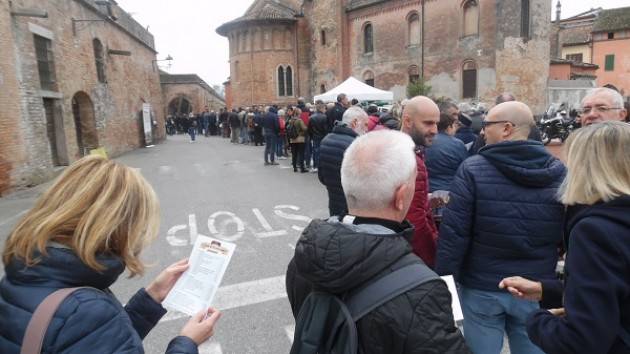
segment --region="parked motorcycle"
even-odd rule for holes
[[[549,118],[545,116],[542,117],[538,124],[541,134],[543,144],[546,145],[550,143],[554,139],[560,139],[563,143],[572,131],[577,128],[577,123],[575,118],[568,118],[560,112],[554,116]]]

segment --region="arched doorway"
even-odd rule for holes
[[[193,111],[192,103],[186,97],[182,96],[178,96],[170,101],[168,108],[168,115],[175,116],[185,115],[186,116]]]
[[[80,156],[88,155],[90,150],[94,149],[99,147],[98,136],[95,119],[94,109],[93,104],[89,96],[84,92],[77,92],[72,99],[72,110],[75,124],[77,139],[78,151]]]

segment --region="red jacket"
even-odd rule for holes
[[[305,123],[306,126],[308,126],[310,118],[310,113],[308,112],[302,112],[300,115],[301,120]]]
[[[424,150],[416,150],[417,173],[414,196],[406,218],[415,228],[412,244],[413,252],[423,260],[429,267],[434,268],[437,244],[437,229],[430,210],[428,195],[429,191],[428,174],[424,161]]]

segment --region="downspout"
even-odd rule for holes
[[[421,81],[424,85],[425,76],[424,74],[425,70],[424,68],[425,66],[425,12],[425,0],[421,0],[421,22],[422,20],[421,27]]]

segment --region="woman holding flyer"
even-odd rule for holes
[[[144,266],[139,257],[142,250],[158,232],[159,216],[159,204],[153,189],[137,171],[102,157],[88,156],[71,165],[43,195],[17,225],[7,240],[2,256],[6,274],[0,282],[0,354],[20,353],[23,343],[26,348],[33,324],[40,318],[33,313],[41,314],[46,305],[38,306],[61,289],[80,288],[65,296],[48,325],[43,326],[45,333],[41,350],[47,353],[143,353],[142,340],[166,312],[161,304],[177,280],[188,267],[187,259],[168,266],[147,288],[138,291],[123,308],[109,288],[127,268],[132,276],[143,274]],[[176,354],[197,353],[197,347],[212,336],[215,324],[221,316],[220,312],[211,308],[194,315],[177,336],[169,343],[166,353]]]

